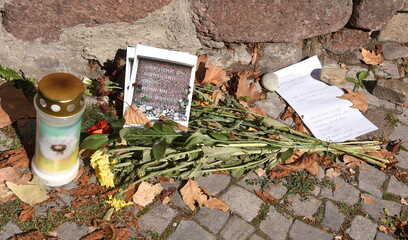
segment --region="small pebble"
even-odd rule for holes
[[[405,57],[408,57],[408,48],[399,44],[393,43],[387,43],[383,45],[383,55],[386,60],[393,60]]]
[[[279,80],[278,76],[274,73],[266,73],[262,78],[261,83],[264,88],[271,92],[276,91],[279,87]]]
[[[340,68],[322,68],[320,72],[320,79],[325,82],[328,83],[333,86],[336,86],[344,82],[345,82],[346,73],[346,69]]]

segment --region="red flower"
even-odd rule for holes
[[[105,120],[101,120],[103,121],[98,121],[95,125],[89,128],[87,132],[89,135],[96,134],[107,134],[111,133],[111,130],[109,126],[108,127],[108,122]]]

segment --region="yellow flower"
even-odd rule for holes
[[[90,163],[91,167],[95,169],[95,174],[102,186],[111,187],[115,187],[114,182],[114,175],[111,170],[110,166],[109,155],[100,150],[97,150],[91,157],[91,161]]]
[[[114,210],[117,211],[122,208],[129,205],[133,205],[135,203],[131,202],[127,202],[123,200],[115,198],[111,196],[109,196],[109,200],[104,201],[109,204],[116,209]]]

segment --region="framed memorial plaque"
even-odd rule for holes
[[[125,81],[125,97],[124,110],[133,104],[137,106],[150,120],[155,121],[162,116],[175,121],[187,127],[188,123],[191,105],[192,95],[197,57],[188,53],[173,51],[140,45],[138,45],[134,48],[128,48],[127,53],[128,54]],[[133,53],[133,59],[128,55]]]

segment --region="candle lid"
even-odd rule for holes
[[[44,77],[39,81],[38,88],[38,92],[35,98],[35,102],[37,107],[42,111],[49,115],[56,117],[69,117],[74,115],[82,110],[84,106],[84,85],[80,79],[71,74],[63,73],[54,73]]]

